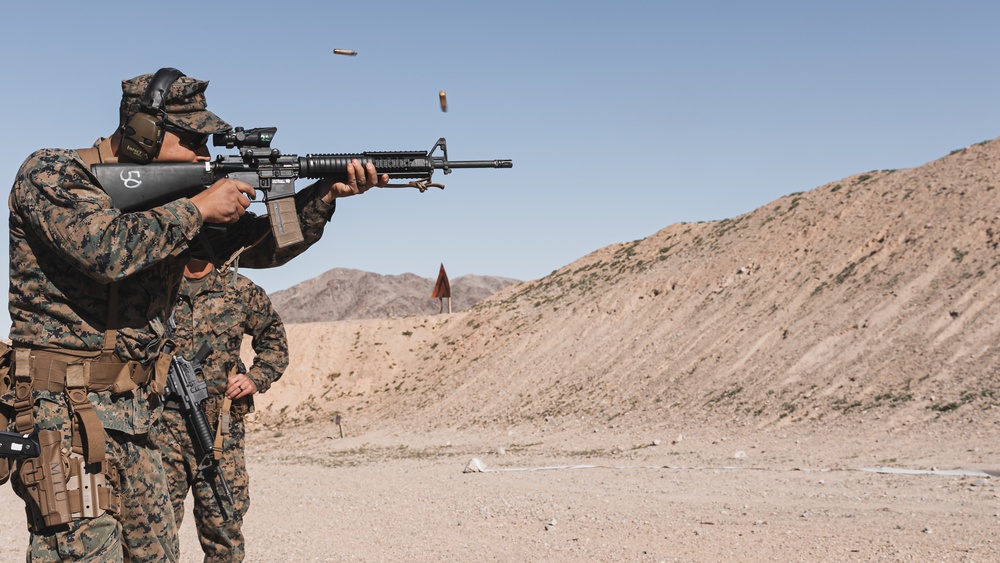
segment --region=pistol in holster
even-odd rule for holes
[[[66,524],[77,518],[95,518],[106,511],[117,513],[120,508],[120,499],[109,487],[108,480],[117,481],[117,471],[113,465],[104,462],[97,473],[88,472],[85,457],[63,448],[61,432],[57,430],[44,430],[37,432],[40,452],[38,457],[22,460],[19,472],[20,481],[26,493],[24,497],[29,528],[33,533],[45,528]]]

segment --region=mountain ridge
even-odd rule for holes
[[[515,427],[584,428],[604,424],[659,425],[722,422],[735,427],[776,428],[798,423],[847,424],[876,420],[888,432],[938,420],[998,424],[998,348],[1000,301],[1000,189],[1000,141],[976,144],[916,168],[866,172],[783,197],[730,220],[673,224],[643,239],[598,249],[540,279],[508,286],[468,310],[450,315],[291,325],[293,363],[286,378],[297,381],[260,399],[261,421],[312,421],[343,412],[368,429],[404,424],[414,427]]]
[[[388,318],[435,314],[449,309],[449,304],[430,297],[436,280],[421,277],[411,273],[396,275],[385,275],[348,268],[335,268],[287,289],[270,294],[272,304],[285,323],[326,322],[355,319]],[[466,309],[505,287],[520,282],[511,278],[470,274],[451,280],[452,295],[450,307],[453,312]]]

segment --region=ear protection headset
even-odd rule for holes
[[[131,159],[142,164],[150,163],[159,152],[163,140],[165,119],[164,102],[167,91],[177,79],[186,75],[174,68],[162,68],[154,74],[142,96],[138,110],[128,118],[122,129],[123,134],[120,149]]]

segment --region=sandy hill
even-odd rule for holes
[[[917,168],[867,172],[784,197],[744,215],[722,221],[672,225],[644,239],[599,249],[539,280],[513,285],[465,312],[391,319],[289,325],[293,361],[283,380],[257,402],[261,423],[324,420],[340,412],[355,428],[505,428],[528,425],[556,430],[585,429],[607,424],[656,425],[714,422],[754,428],[773,428],[800,422],[876,421],[888,431],[935,419],[979,425],[997,423],[1000,267],[1000,140],[973,145]]]
[[[270,295],[273,305],[286,323],[326,322],[353,319],[387,318],[436,314],[448,310],[448,303],[431,298],[436,279],[423,278],[411,273],[399,275],[383,275],[351,269],[335,268],[286,290],[278,291]],[[515,279],[493,276],[465,275],[450,281],[452,291],[451,308],[453,312],[464,310],[506,287],[520,281]]]

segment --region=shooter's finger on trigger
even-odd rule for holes
[[[248,184],[245,184],[245,189],[240,190],[251,200],[256,200],[256,191],[253,187]]]
[[[255,200],[256,196],[256,190],[249,184],[245,182],[227,177],[227,181],[231,183],[236,189],[247,197],[251,200]]]

